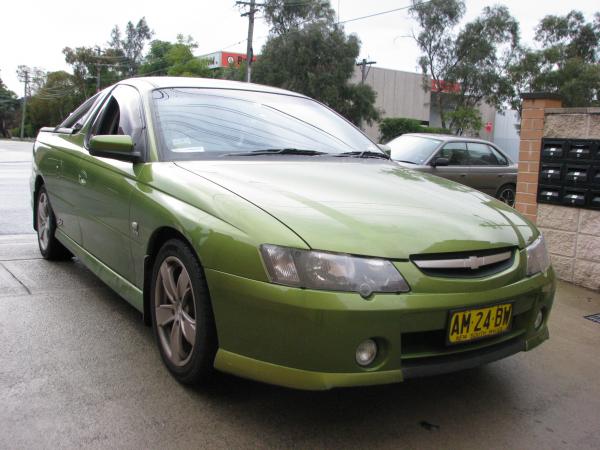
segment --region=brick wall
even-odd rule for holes
[[[535,223],[537,214],[537,186],[541,148],[541,142],[544,130],[545,108],[558,108],[562,105],[561,100],[548,95],[532,94],[524,94],[523,99],[519,154],[519,169],[517,181],[516,209]]]
[[[516,208],[537,224],[544,236],[557,276],[562,279],[600,292],[600,211],[590,210],[546,204],[537,205],[537,185],[542,137],[555,138],[600,139],[600,108],[560,108],[560,101],[556,99],[534,94],[523,98],[519,168],[517,187]]]

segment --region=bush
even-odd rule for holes
[[[428,133],[445,134],[450,133],[448,129],[423,126],[419,120],[406,118],[385,118],[379,123],[380,137],[380,142],[385,143],[405,133]]]

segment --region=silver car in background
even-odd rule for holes
[[[505,153],[492,143],[484,140],[459,136],[418,133],[402,134],[386,144],[391,148],[391,159],[403,166],[412,169],[426,172],[461,183],[495,197],[513,207],[516,193],[517,165]]]

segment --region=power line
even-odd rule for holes
[[[395,12],[412,8],[412,5],[408,5],[410,6],[406,6],[397,8],[390,10],[375,13],[364,16],[359,17],[345,20],[337,23],[343,24],[356,21],[365,19]],[[419,3],[419,5],[422,5],[430,2],[431,1],[427,1]]]

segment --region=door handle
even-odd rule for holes
[[[78,178],[79,182],[81,185],[85,185],[87,182],[87,173],[83,170],[79,172]]]
[[[460,176],[462,178],[466,177],[468,175],[464,173],[461,173]]]

